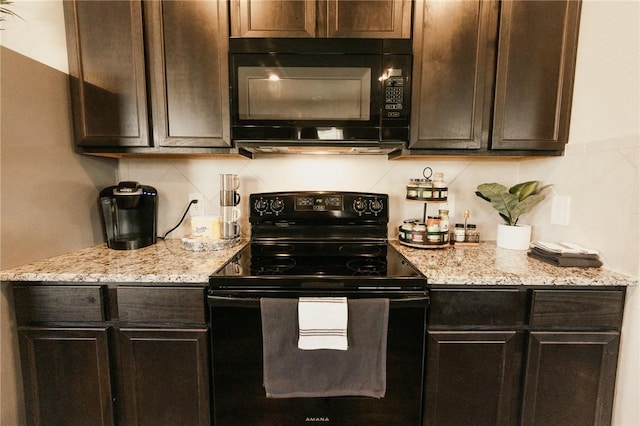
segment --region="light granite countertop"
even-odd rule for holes
[[[192,251],[183,249],[180,239],[159,240],[156,244],[135,250],[111,250],[104,244],[28,264],[0,272],[0,281],[15,281],[91,283],[99,282],[208,284],[208,276],[217,270],[248,242],[240,241],[230,248],[212,251]]]
[[[460,246],[437,249],[423,249],[408,247],[395,240],[390,243],[426,276],[430,285],[553,285],[584,286],[595,285],[617,286],[638,285],[638,279],[631,276],[610,271],[603,268],[590,268],[558,267],[528,257],[525,251],[509,250],[496,247],[495,242],[482,242],[476,246]]]
[[[219,268],[246,244],[246,239],[231,247],[224,250],[196,252],[183,249],[179,239],[160,240],[157,244],[136,250],[111,250],[104,244],[6,270],[0,272],[0,281],[62,282],[67,283],[128,283],[207,284],[209,275]],[[484,242],[477,246],[426,250],[407,247],[395,240],[390,243],[424,274],[431,285],[631,285],[638,285],[638,278],[598,268],[559,268],[527,257],[526,252],[496,248],[494,242]]]

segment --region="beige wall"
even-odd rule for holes
[[[103,240],[97,206],[98,190],[115,182],[117,161],[83,156],[73,153],[67,75],[6,48],[0,47],[1,78],[0,209],[0,268],[4,269],[21,264],[93,245]],[[8,289],[3,284],[0,302],[0,408],[0,425],[17,425],[23,420],[21,403],[18,397],[21,393],[14,319],[10,310]]]
[[[69,102],[68,76],[45,65],[2,47],[1,53],[2,69],[2,103],[1,188],[2,202],[1,213],[2,238],[0,242],[0,267],[4,269],[20,264],[62,253],[72,248],[87,247],[102,239],[97,202],[98,190],[115,182],[117,160],[77,155],[73,151]]]

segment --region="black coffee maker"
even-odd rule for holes
[[[150,186],[141,185],[137,182],[124,181],[115,186],[107,187],[100,192],[100,202],[104,228],[108,247],[113,249],[128,250],[144,247],[156,243],[157,221],[157,190]]]

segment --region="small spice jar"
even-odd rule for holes
[[[472,242],[474,243],[479,242],[479,233],[476,228],[476,224],[468,224],[467,226],[466,237],[466,241],[468,242]]]
[[[426,225],[429,226],[440,225],[440,218],[435,216],[429,216],[427,219]]]
[[[416,232],[424,232],[428,229],[427,228],[424,223],[418,223],[413,225],[413,231]]]
[[[432,183],[429,179],[425,179],[420,182],[419,189],[419,196],[422,198],[431,198],[432,196]]]
[[[449,229],[449,211],[444,209],[439,209],[441,210],[438,210],[440,222],[440,227],[443,232],[448,231]]]
[[[418,188],[420,179],[410,179],[409,183],[407,186],[407,190],[406,197],[409,198],[414,198],[418,197]]]
[[[401,227],[402,230],[410,231],[413,230],[413,226],[419,221],[416,219],[408,219],[404,221]]]
[[[444,181],[444,173],[440,172],[435,172],[437,173],[434,173],[433,187],[436,188],[444,188],[446,187],[446,183]]]
[[[449,240],[449,211],[445,209],[440,209],[439,211],[441,232],[445,232],[443,237],[445,243]]]
[[[444,180],[444,175],[441,171],[434,174],[433,188],[434,186],[433,198],[444,199],[448,198],[448,189]]]
[[[461,223],[457,223],[456,225],[455,223],[454,234],[454,241],[457,242],[464,242],[465,240],[466,235],[465,230],[465,225]]]
[[[427,220],[426,227],[426,231],[429,232],[440,232],[441,230],[440,225],[440,221],[439,217],[431,216],[429,216]]]
[[[441,241],[441,235],[439,234],[427,234],[427,241],[433,243],[440,243]]]

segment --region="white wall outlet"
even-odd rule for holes
[[[555,196],[552,201],[551,212],[551,223],[553,224],[566,226],[570,224],[570,202],[571,200],[569,196]]]
[[[189,210],[191,217],[204,215],[204,198],[202,193],[189,193],[189,203],[193,200],[197,200],[197,203],[192,204]]]

